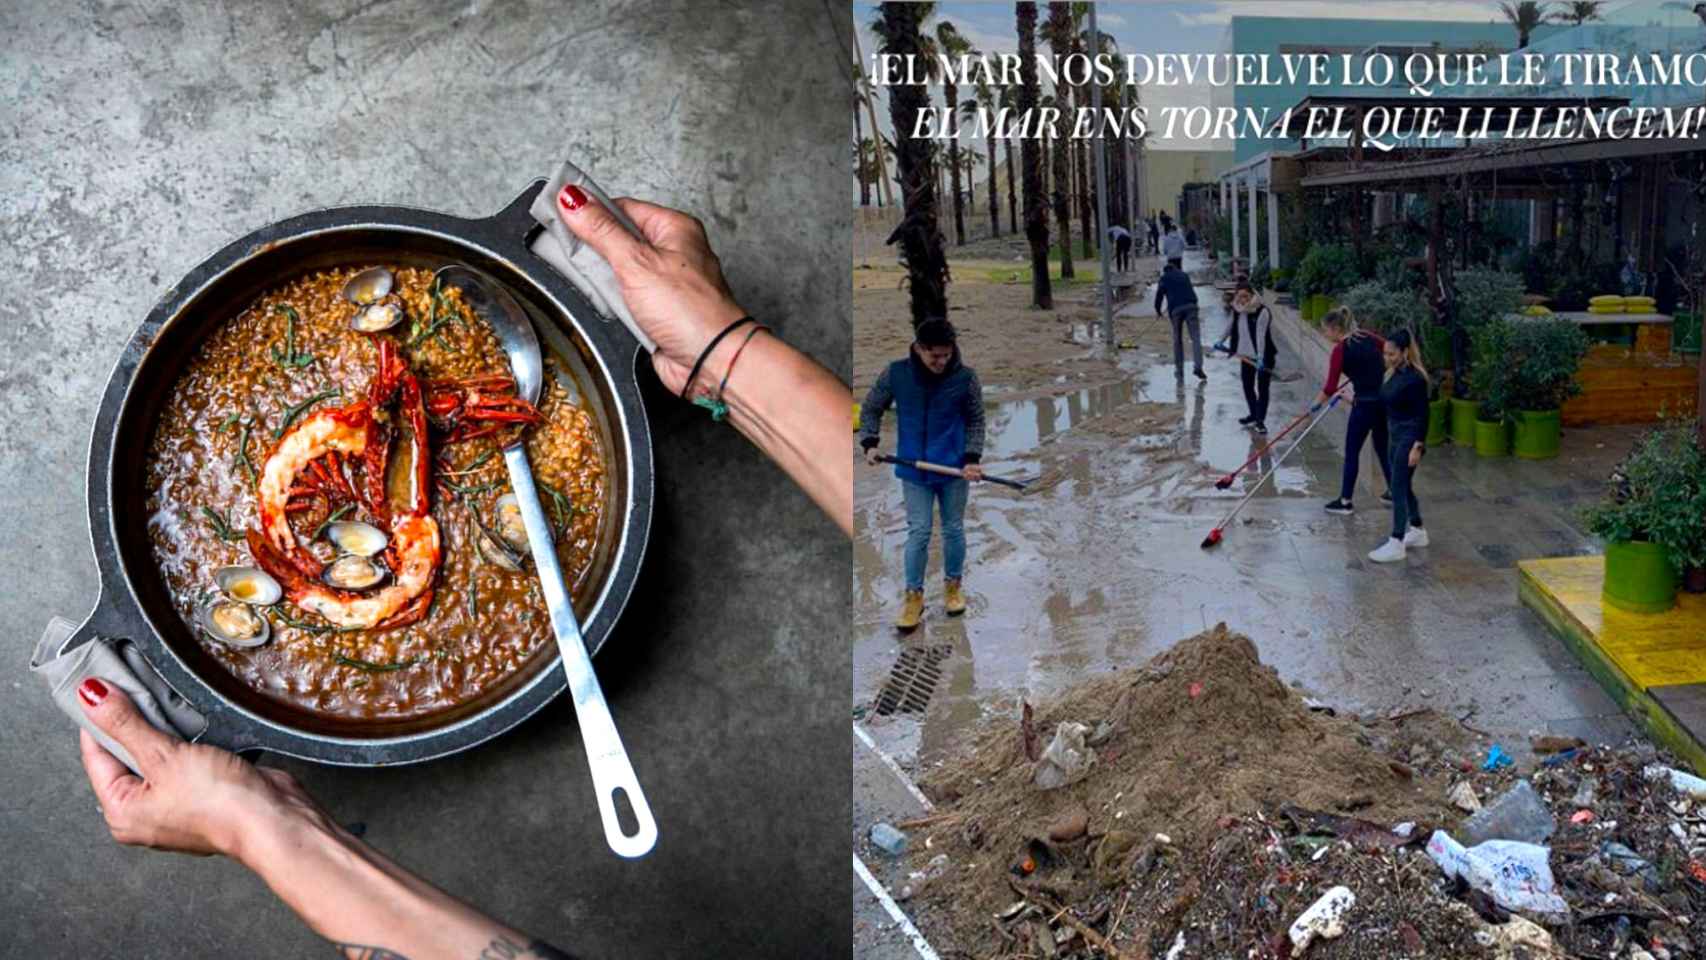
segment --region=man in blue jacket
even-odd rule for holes
[[[1207,380],[1203,367],[1199,305],[1190,276],[1173,261],[1169,260],[1158,280],[1154,308],[1157,315],[1171,317],[1176,378],[1183,379],[1183,334],[1188,328],[1193,349],[1194,373],[1199,380]]]
[[[980,384],[974,371],[962,363],[953,326],[945,319],[929,319],[918,326],[907,358],[891,362],[872,386],[861,408],[861,443],[868,463],[876,464],[881,418],[892,403],[897,409],[898,432],[896,458],[962,469],[964,477],[954,477],[897,465],[894,472],[902,483],[909,530],[905,550],[905,597],[896,628],[908,633],[921,623],[924,607],[923,585],[935,508],[939,504],[942,526],[945,610],[950,617],[965,613],[966,604],[962,584],[965,556],[964,516],[969,482],[982,480],[980,461],[984,438],[984,415]]]

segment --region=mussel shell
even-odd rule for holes
[[[499,497],[495,503],[493,517],[495,530],[509,546],[524,554],[530,551],[529,542],[518,501],[514,493],[510,492]]]
[[[282,588],[275,579],[260,569],[244,566],[225,566],[214,571],[214,579],[223,593],[230,599],[257,606],[268,606],[278,602],[282,595]]]
[[[343,521],[329,524],[325,532],[326,538],[343,553],[364,557],[371,557],[385,549],[389,541],[387,534],[378,528],[366,523],[353,521]]]
[[[383,267],[374,267],[359,272],[346,283],[343,294],[346,299],[353,303],[364,306],[375,302],[388,295],[394,287],[394,278],[391,272]]]
[[[322,578],[327,585],[337,589],[352,591],[361,591],[377,586],[387,578],[389,571],[382,565],[369,558],[353,554],[343,554],[325,567]]]
[[[218,641],[230,646],[242,648],[257,647],[266,643],[270,637],[270,621],[247,603],[230,600],[217,600],[202,608],[199,623],[204,632]]]
[[[359,308],[349,321],[350,328],[358,332],[373,333],[384,331],[396,326],[407,316],[402,301],[398,297],[390,296]]]
[[[523,569],[528,555],[524,552],[519,552],[499,542],[497,538],[483,531],[477,537],[477,548],[480,556],[488,562],[502,569],[517,573]]]

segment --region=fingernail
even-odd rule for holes
[[[99,678],[89,677],[82,682],[78,689],[79,697],[90,707],[98,706],[108,695],[108,688]]]
[[[570,184],[563,187],[559,194],[559,203],[567,211],[574,211],[586,204],[587,200],[586,194],[577,186]]]

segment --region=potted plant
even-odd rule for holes
[[[1479,456],[1498,457],[1506,455],[1510,449],[1510,430],[1506,415],[1510,382],[1510,366],[1505,360],[1510,356],[1516,335],[1516,323],[1510,319],[1499,317],[1485,321],[1473,330],[1471,337],[1473,346],[1470,386],[1476,400],[1476,417],[1474,427],[1474,446]]]
[[[1320,319],[1333,305],[1333,299],[1360,281],[1361,276],[1356,255],[1350,247],[1336,244],[1319,244],[1311,247],[1299,262],[1292,279],[1292,284],[1304,318],[1312,322]]]
[[[1607,541],[1603,600],[1612,607],[1638,613],[1662,612],[1672,607],[1679,579],[1690,564],[1706,564],[1706,532],[1701,521],[1706,504],[1706,452],[1699,446],[1692,421],[1673,421],[1646,432],[1613,474],[1611,487],[1605,499],[1586,510],[1585,517],[1590,531]]]
[[[1523,459],[1544,459],[1558,456],[1561,436],[1561,405],[1582,390],[1575,376],[1590,344],[1587,336],[1578,325],[1566,319],[1538,317],[1512,322],[1506,351],[1498,365],[1502,371],[1501,401],[1513,425],[1513,453]]]
[[[1524,288],[1520,275],[1497,270],[1479,269],[1458,271],[1453,280],[1455,318],[1459,332],[1457,339],[1469,348],[1469,375],[1455,383],[1451,404],[1451,439],[1456,445],[1475,445],[1477,441],[1477,419],[1496,410],[1502,415],[1504,407],[1496,401],[1485,411],[1481,409],[1486,397],[1485,390],[1497,385],[1498,361],[1481,362],[1481,356],[1499,357],[1503,353],[1497,348],[1482,349],[1480,330],[1492,323],[1505,321],[1521,307]],[[1490,428],[1485,428],[1489,443],[1495,440]],[[1506,332],[1500,331],[1496,336],[1502,339]],[[1454,345],[1453,356],[1460,355]]]

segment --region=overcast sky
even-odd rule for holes
[[[1477,22],[1503,22],[1496,0],[1430,0],[1426,3],[1384,0],[1227,0],[1215,2],[1102,3],[1097,6],[1098,28],[1116,38],[1123,53],[1221,53],[1227,26],[1233,15]],[[1017,52],[1014,4],[1010,2],[937,2],[935,17],[925,26],[932,31],[936,22],[949,19],[981,52],[989,54]],[[1162,107],[1210,106],[1210,90],[1206,85],[1192,86],[1145,87],[1142,94],[1152,114]],[[854,3],[855,22],[866,61],[862,71],[869,73],[869,59],[878,46],[870,25],[878,10],[875,2]],[[1229,143],[1156,142],[1151,149],[1230,149]],[[878,87],[877,117],[886,135],[890,134],[884,91]],[[1046,4],[1039,4],[1039,26],[1046,17]],[[932,94],[938,107],[942,102],[939,90]],[[1039,36],[1039,49],[1047,51]]]

